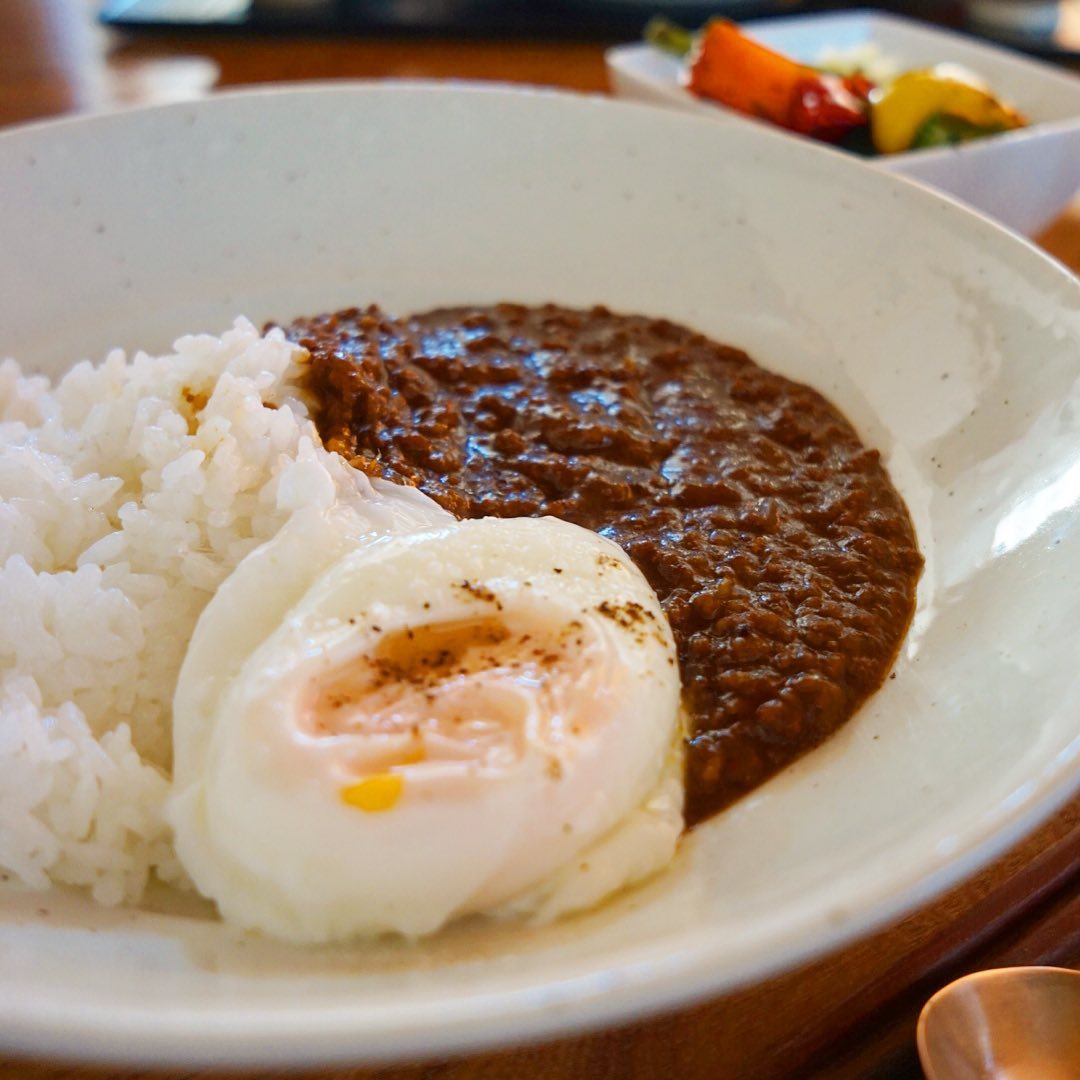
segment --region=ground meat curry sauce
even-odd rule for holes
[[[417,486],[458,517],[554,515],[600,532],[620,544],[644,572],[667,613],[677,645],[691,726],[687,762],[687,816],[691,825],[723,807],[836,730],[883,681],[910,619],[921,562],[910,520],[875,451],[864,447],[847,421],[818,393],[756,366],[746,354],[666,321],[610,313],[503,304],[492,307],[439,310],[398,321],[373,308],[298,320],[285,331],[310,351],[309,386],[317,400],[316,421],[324,441],[369,474]]]

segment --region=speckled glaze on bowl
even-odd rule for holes
[[[962,879],[1050,814],[1080,783],[1080,588],[1080,441],[1080,285],[1061,267],[993,223],[916,185],[781,135],[637,105],[520,90],[394,84],[244,92],[181,105],[32,127],[0,136],[1,351],[50,373],[114,345],[161,348],[182,331],[219,331],[239,312],[259,321],[376,300],[395,310],[469,301],[552,301],[663,315],[750,350],[761,362],[827,392],[885,458],[910,507],[927,560],[914,626],[886,687],[830,742],[688,837],[671,871],[598,911],[538,931],[471,921],[419,945],[392,941],[306,952],[238,935],[197,902],[163,894],[145,911],[101,911],[80,897],[0,895],[0,1045],[41,1054],[190,1064],[373,1062],[516,1041],[620,1021],[754,981],[859,936]]]

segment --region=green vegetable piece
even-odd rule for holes
[[[696,33],[662,16],[654,16],[648,23],[643,32],[644,40],[660,50],[680,58],[684,57],[693,49]]]
[[[868,125],[854,127],[849,131],[835,144],[840,148],[857,156],[870,158],[880,156],[873,143]]]
[[[923,149],[956,145],[998,134],[1006,130],[1004,126],[997,124],[985,126],[974,124],[962,118],[945,113],[936,113],[926,119],[917,131],[911,144],[911,149]]]

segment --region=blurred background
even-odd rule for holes
[[[270,32],[325,29],[340,32],[394,31],[416,33],[513,34],[594,37],[635,34],[646,15],[660,11],[695,25],[711,15],[724,14],[736,19],[855,7],[875,7],[948,24],[1034,50],[1052,52],[1070,49],[1070,37],[1075,44],[1080,14],[1078,0],[903,0],[866,5],[836,3],[825,0],[663,0],[103,0],[102,15],[107,23],[135,27],[223,27]]]
[[[588,91],[606,90],[602,47],[637,38],[649,16],[660,12],[691,27],[718,13],[742,19],[861,7],[884,9],[996,39],[1064,63],[1075,63],[1080,53],[1080,0],[883,0],[875,4],[841,4],[825,0],[379,0],[0,0],[0,125],[71,111],[182,99],[200,95],[213,87],[311,78],[460,77],[547,84]]]
[[[541,85],[600,94],[609,90],[604,54],[607,47],[638,40],[647,21],[659,13],[690,28],[717,14],[740,20],[794,16],[846,9],[880,9],[1013,46],[1074,71],[1080,70],[1080,0],[886,0],[865,4],[838,3],[833,0],[0,0],[0,127],[71,113],[188,100],[227,87],[326,79],[447,78]],[[1069,211],[1042,240],[1053,254],[1080,259],[1080,196]]]

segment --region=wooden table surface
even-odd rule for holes
[[[310,1074],[328,1080],[517,1080],[521,1078],[653,1080],[660,1078],[774,1077],[901,1078],[920,1076],[913,1049],[913,1018],[929,993],[963,971],[1015,963],[1080,964],[1080,799],[1076,799],[1009,855],[937,902],[866,940],[797,971],[714,1002],[630,1027],[543,1046],[404,1068],[325,1070]],[[590,43],[478,42],[183,35],[119,35],[95,25],[91,0],[0,0],[0,126],[76,111],[197,96],[215,87],[283,80],[403,76],[480,78],[548,84],[584,91],[606,90],[601,44]],[[75,1076],[129,1080],[151,1074],[137,1070],[91,1069],[42,1062],[0,1061],[0,1080],[58,1080]],[[1038,239],[1047,250],[1080,273],[1080,199]],[[204,1080],[225,1075],[210,1069],[167,1074]]]

